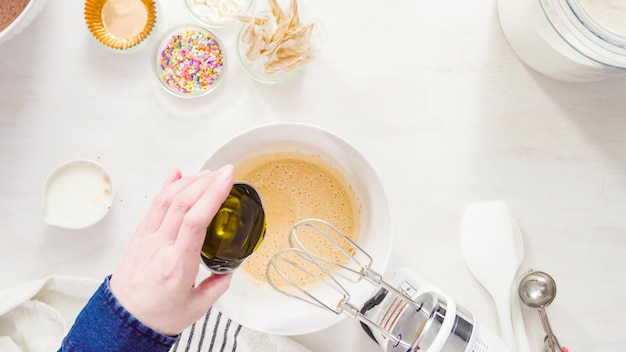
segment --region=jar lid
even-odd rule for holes
[[[617,25],[619,18],[626,18],[626,7],[620,11],[608,11],[597,6],[607,6],[601,1],[592,2],[585,0],[540,0],[541,8],[551,24],[558,33],[572,48],[591,60],[600,64],[622,69],[626,68],[626,25],[622,23]],[[616,28],[621,28],[625,31],[621,34]]]

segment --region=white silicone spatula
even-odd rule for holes
[[[516,343],[516,352],[531,352],[531,350],[528,339],[521,309],[522,302],[521,301],[518,292],[518,283],[517,279],[511,284],[511,314],[512,322]],[[518,267],[522,264],[524,257],[524,247],[521,230],[515,219],[511,218],[517,256],[516,257]]]
[[[522,245],[513,227],[512,219],[506,205],[503,201],[489,201],[491,202],[476,203],[467,207],[462,220],[460,234],[460,241],[461,251],[467,267],[473,275],[490,294],[495,304],[500,325],[500,334],[504,341],[514,350],[521,352],[527,352],[519,347],[526,339],[523,323],[516,325],[515,332],[512,324],[511,297],[512,288],[523,256],[523,250],[519,251],[517,246]],[[516,310],[516,319],[521,319],[520,312]],[[521,343],[516,343],[516,334],[525,336],[517,336]]]

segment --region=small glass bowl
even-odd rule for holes
[[[157,32],[160,14],[156,0],[140,0],[143,4],[147,12],[147,20],[145,25],[141,32],[129,38],[121,38],[114,35],[107,29],[103,19],[103,9],[108,0],[86,0],[84,7],[84,18],[89,30],[97,41],[104,46],[118,53],[129,52],[139,50],[145,47],[145,43]]]
[[[231,27],[240,23],[235,16],[248,14],[256,0],[184,0],[189,12],[196,21],[203,25],[214,29]]]
[[[250,77],[259,82],[267,84],[279,84],[290,80],[298,76],[311,62],[308,62],[294,69],[282,69],[269,73],[266,70],[266,65],[269,59],[261,55],[253,60],[249,59],[247,54],[252,44],[245,42],[246,31],[251,24],[245,22],[239,33],[237,40],[237,50],[240,61]],[[314,23],[308,44],[312,49],[308,54],[314,55],[313,61],[328,38],[327,34],[321,23],[309,21],[304,17],[301,16],[301,23],[306,24]],[[262,11],[252,16],[252,18],[266,18],[272,21],[276,21],[271,11]],[[274,22],[274,32],[277,26]],[[277,59],[274,55],[271,59]]]
[[[165,90],[175,96],[185,98],[192,98],[204,96],[215,90],[223,80],[226,73],[227,61],[222,42],[214,33],[203,27],[192,25],[182,25],[169,30],[158,42],[152,55],[152,66],[157,79]]]

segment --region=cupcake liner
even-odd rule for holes
[[[157,7],[156,0],[140,0],[145,6],[148,15],[146,24],[140,33],[130,38],[120,38],[110,33],[105,26],[102,17],[102,11],[105,4],[108,0],[86,0],[84,10],[84,17],[88,28],[95,38],[104,45],[111,48],[120,50],[129,49],[136,46],[142,42],[152,33],[156,26],[157,20]]]

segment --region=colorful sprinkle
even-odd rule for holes
[[[160,74],[163,81],[174,92],[185,94],[195,94],[204,92],[211,88],[219,79],[223,71],[224,59],[222,49],[217,40],[211,33],[194,29],[187,29],[172,35],[164,45],[159,57]]]

